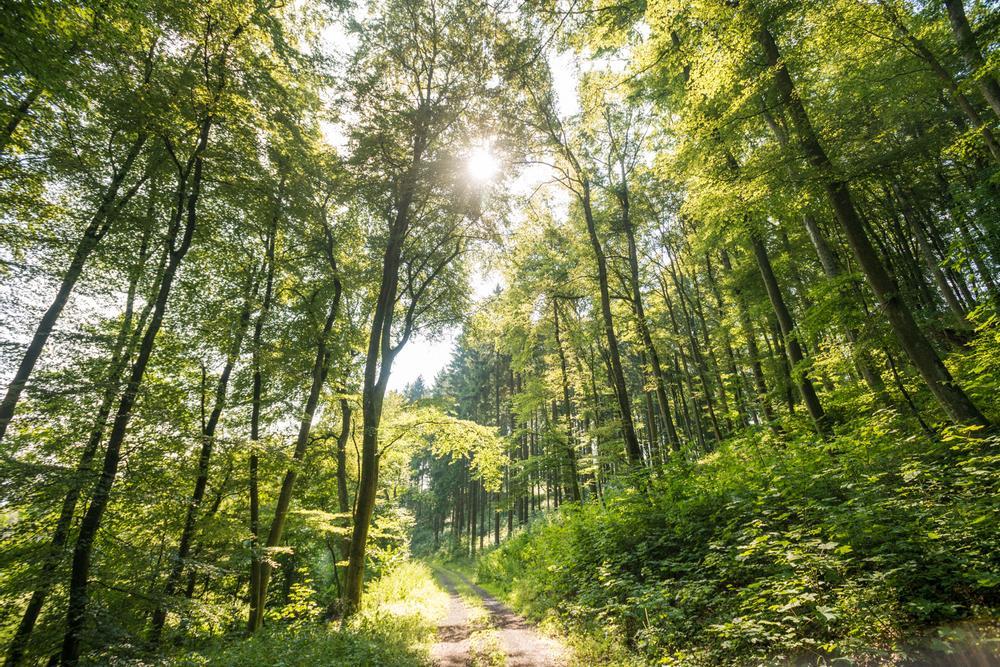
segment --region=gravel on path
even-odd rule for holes
[[[502,648],[506,656],[506,667],[560,667],[566,663],[567,651],[559,642],[538,632],[536,628],[481,588],[473,584],[460,574],[435,568],[435,575],[451,596],[448,614],[439,626],[438,641],[432,648],[432,660],[438,667],[464,667],[472,664],[469,638],[472,633],[468,623],[469,613],[468,605],[457,592],[453,579],[460,580],[479,597],[490,616],[490,624],[499,636]]]

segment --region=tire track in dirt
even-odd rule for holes
[[[480,587],[473,584],[460,574],[434,567],[435,575],[451,597],[448,612],[438,629],[438,641],[433,647],[431,653],[433,663],[439,667],[464,667],[473,663],[469,606],[458,592],[454,582],[459,580],[480,599],[489,616],[489,622],[499,639],[508,667],[561,667],[566,664],[568,653],[559,642],[538,632],[536,628]]]

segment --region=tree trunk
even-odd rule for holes
[[[213,408],[201,435],[202,442],[198,460],[194,489],[188,503],[177,552],[173,560],[164,588],[162,600],[153,612],[148,641],[153,648],[158,647],[167,616],[167,606],[181,579],[186,561],[191,549],[198,512],[207,488],[210,464],[215,442],[214,435],[226,403],[230,377],[238,359],[250,318],[253,298],[257,290],[256,277],[253,277],[248,285],[248,290],[227,355],[225,365],[217,383]]]
[[[28,92],[14,111],[11,117],[5,125],[2,135],[0,135],[0,153],[5,152],[21,122],[27,117],[32,106],[43,90],[42,84],[36,83]]]
[[[690,301],[683,284],[682,277],[675,268],[677,261],[676,253],[668,249],[672,260],[666,265],[676,290],[681,313],[683,317],[685,333],[691,353],[692,362],[697,370],[697,375],[702,391],[716,443],[721,443],[722,437],[717,418],[714,405],[714,399],[707,373],[707,364],[699,346],[694,319],[691,313],[695,305]],[[691,302],[691,310],[687,307]],[[693,399],[694,395],[693,389],[691,393]]]
[[[478,481],[474,479],[469,479],[468,492],[470,500],[469,525],[469,556],[474,559],[476,554],[477,526],[477,520],[479,507],[479,494]]]
[[[716,305],[716,315],[725,347],[727,367],[726,371],[732,379],[734,390],[734,394],[740,414],[741,423],[748,425],[752,422],[744,399],[745,390],[743,384],[743,377],[737,366],[735,354],[732,345],[732,338],[728,327],[725,323],[725,308],[723,298],[716,279],[710,255],[706,251],[705,258],[706,273],[711,291],[714,297]]]
[[[786,305],[775,276],[764,243],[757,236],[752,234],[751,243],[756,261],[770,301],[778,321],[794,381],[819,433],[826,434],[829,430],[825,413],[806,370],[803,366],[804,358],[791,314]]]
[[[337,439],[337,476],[338,508],[341,513],[351,512],[351,505],[347,485],[346,462],[346,447],[350,434],[352,410],[350,404],[346,398],[340,398],[340,402],[342,424],[340,433]]]
[[[413,200],[417,167],[420,163],[426,139],[419,127],[414,140],[414,152],[410,170],[404,175],[395,216],[389,231],[389,237],[383,258],[379,292],[374,311],[366,356],[362,395],[362,445],[356,505],[348,568],[345,577],[345,592],[344,609],[345,619],[358,610],[362,594],[367,540],[376,497],[379,462],[378,436],[384,398],[392,364],[402,344],[394,348],[391,340],[398,287],[403,242],[409,227],[409,210]]]
[[[46,310],[39,323],[0,404],[0,441],[2,441],[22,393],[54,327],[72,292],[91,254],[110,229],[118,215],[138,190],[145,178],[140,179],[119,198],[118,194],[124,181],[129,174],[146,141],[147,135],[141,132],[132,144],[121,166],[113,168],[111,178],[96,212],[91,218],[77,246],[63,277],[55,298]]]
[[[692,306],[701,330],[703,347],[707,351],[716,382],[721,409],[725,417],[727,429],[732,430],[732,422],[726,385],[723,379],[720,365],[715,351],[715,347],[710,340],[709,329],[704,312],[703,299],[693,269],[689,279],[694,295]],[[683,275],[683,265],[679,268]]]
[[[911,45],[918,56],[926,63],[933,73],[940,81],[971,125],[979,131],[986,145],[994,160],[1000,161],[1000,144],[992,133],[988,124],[984,122],[979,112],[960,88],[957,81],[921,39],[912,33],[902,20],[893,6],[886,0],[881,0],[882,7],[887,18],[893,25],[898,33]],[[953,2],[956,0],[946,0],[946,2]],[[960,0],[957,5],[961,8]]]
[[[627,460],[630,464],[637,465],[641,463],[642,457],[633,421],[629,396],[622,366],[617,335],[615,333],[611,309],[606,256],[597,234],[596,225],[591,208],[589,181],[583,176],[581,200],[584,210],[588,233],[597,263],[601,308],[606,342],[608,347],[613,383],[618,404]]]
[[[250,593],[250,609],[248,619],[248,631],[252,633],[256,628],[258,598],[256,593],[259,589],[260,561],[259,544],[260,522],[259,483],[258,477],[259,461],[257,446],[260,436],[260,423],[263,388],[263,376],[261,366],[261,353],[264,325],[272,305],[275,270],[275,256],[278,226],[282,204],[285,180],[284,173],[279,181],[274,209],[265,244],[265,255],[266,269],[265,288],[260,311],[255,322],[252,345],[252,356],[253,372],[251,406],[249,474],[248,484],[249,500],[249,525],[251,536],[250,550],[251,554],[250,577],[249,587]]]
[[[32,594],[8,648],[5,667],[15,667],[21,663],[35,625],[47,598],[55,582],[53,578],[63,557],[64,548],[68,541],[72,521],[83,486],[89,481],[92,461],[95,457],[122,380],[121,376],[124,371],[151,309],[152,299],[147,303],[138,319],[136,330],[132,331],[134,301],[139,280],[148,257],[148,245],[153,220],[148,219],[140,244],[139,261],[130,278],[123,320],[114,345],[108,371],[105,378],[105,387],[90,434],[62,503],[60,513],[38,577],[39,583]],[[153,292],[158,289],[159,275]]]
[[[982,71],[985,67],[985,63],[971,27],[966,16],[962,0],[943,0],[947,10],[950,24],[963,59],[970,70],[984,96],[996,115],[1000,118],[1000,85],[991,73]]]
[[[764,51],[768,65],[775,69],[775,83],[784,103],[789,110],[800,143],[810,163],[823,177],[826,194],[856,258],[903,348],[933,394],[953,422],[960,424],[987,427],[991,424],[957,384],[917,325],[909,309],[900,297],[898,287],[878,258],[856,209],[848,183],[837,175],[836,170],[820,143],[787,69],[780,57],[780,53],[772,34],[765,26],[754,34]]]
[[[862,347],[861,337],[853,326],[847,325],[845,329],[845,334],[852,347],[855,357],[855,362],[862,377],[871,390],[882,403],[888,405],[889,401],[881,375],[875,369],[871,357]],[[803,222],[826,276],[833,280],[838,279],[842,273],[840,264],[823,235],[815,218],[807,212],[803,217]],[[852,281],[857,289],[856,281]],[[860,300],[860,292],[856,296]]]
[[[761,362],[761,357],[754,329],[742,293],[738,288],[734,287],[733,290],[740,322],[743,333],[747,341],[747,346],[753,379],[760,406],[766,421],[773,424],[774,414],[770,402],[765,378]],[[721,255],[723,267],[731,277],[734,273],[728,252],[722,248]]]
[[[915,239],[918,252],[924,262],[925,266],[958,326],[965,329],[968,325],[965,319],[966,313],[956,294],[946,278],[920,223],[917,219],[908,199],[904,195],[898,183],[893,182],[891,186],[893,195],[899,203],[901,212]]]
[[[644,305],[639,282],[637,250],[634,228],[632,224],[629,206],[628,191],[623,183],[623,190],[619,197],[622,213],[623,226],[625,230],[628,250],[629,278],[636,319],[640,335],[650,362],[650,368],[653,376],[656,396],[669,444],[674,451],[679,451],[680,443],[671,414],[663,371],[659,355],[653,342],[646,317]]]
[[[563,396],[563,410],[566,421],[567,452],[567,459],[569,466],[569,472],[571,476],[571,500],[578,503],[581,499],[578,476],[578,471],[575,442],[572,425],[572,415],[567,370],[567,363],[560,332],[558,307],[556,299],[552,299],[555,335],[555,340],[560,360],[562,392]]]
[[[970,256],[976,271],[978,279],[985,287],[987,292],[994,301],[1000,301],[1000,293],[993,270],[989,265],[990,253],[974,225],[970,225],[965,212],[957,203],[951,191],[950,185],[939,167],[934,172],[941,196],[951,219],[959,231],[966,251]]]
[[[82,637],[86,616],[89,577],[94,541],[108,503],[120,460],[120,452],[157,335],[162,325],[168,299],[178,268],[190,248],[197,221],[196,207],[201,190],[203,167],[203,154],[207,145],[213,117],[208,114],[202,121],[197,146],[188,165],[179,176],[176,206],[167,242],[171,248],[161,284],[155,302],[152,318],[139,348],[139,352],[119,404],[106,449],[102,471],[93,491],[91,502],[81,522],[73,554],[66,628],[60,659],[62,667],[75,666],[79,661]],[[185,201],[189,174],[191,174],[191,190]],[[180,243],[175,245],[179,235]]]
[[[313,418],[328,371],[331,353],[328,349],[329,336],[339,311],[342,292],[342,286],[338,275],[333,278],[334,294],[318,341],[316,354],[311,373],[311,382],[299,427],[295,448],[293,454],[293,464],[286,472],[283,478],[266,542],[264,548],[274,548],[280,544],[298,474],[297,466],[301,463],[308,447]],[[256,603],[252,605],[256,612],[251,624],[251,632],[259,629],[262,625],[271,570],[270,564],[263,561],[259,564],[256,589],[251,590],[251,599]]]

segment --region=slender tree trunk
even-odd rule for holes
[[[1000,288],[997,284],[993,269],[989,266],[990,253],[974,225],[970,225],[965,212],[956,202],[947,180],[939,168],[935,173],[942,199],[951,219],[959,231],[966,251],[971,258],[976,271],[978,281],[985,286],[987,292],[993,300],[1000,301]]]
[[[489,530],[488,515],[487,516],[488,502],[488,495],[481,481],[479,485],[480,500],[479,533],[479,548],[481,552],[484,545],[484,539]]]
[[[889,402],[884,383],[880,374],[875,370],[873,361],[870,356],[862,347],[861,337],[853,326],[847,325],[844,330],[854,353],[858,369],[869,388],[882,403],[888,404]],[[815,218],[807,212],[803,217],[803,222],[826,276],[834,281],[842,275],[840,264],[823,235]],[[861,298],[858,292],[852,300],[856,301]]]
[[[884,404],[889,405],[890,401],[881,377],[874,369],[871,357],[862,347],[861,338],[853,326],[846,325],[845,334],[851,346],[855,364],[872,393]],[[803,225],[813,246],[825,275],[832,280],[836,280],[842,273],[839,262],[826,239],[815,217],[808,210],[802,217]],[[780,144],[785,148],[790,144],[784,120],[779,124],[764,104],[762,108],[765,121]],[[841,289],[841,297],[852,300],[846,290]],[[789,170],[790,177],[801,180],[800,175]]]
[[[214,117],[207,115],[201,123],[198,144],[187,167],[179,174],[176,207],[167,241],[171,249],[168,260],[156,299],[152,317],[141,344],[128,381],[122,395],[108,441],[101,474],[93,491],[91,502],[81,522],[73,554],[66,628],[60,659],[62,667],[75,666],[79,660],[83,630],[85,625],[89,577],[94,541],[108,503],[120,461],[120,452],[149,361],[163,320],[169,295],[179,266],[190,248],[197,221],[196,207],[201,191],[204,153]],[[189,173],[191,189],[185,200]]]
[[[933,437],[938,435],[925,421],[907,389],[897,369],[891,353],[887,353],[887,359],[890,370],[895,383],[908,407],[923,429],[927,433]]]
[[[817,431],[821,433],[828,433],[827,418],[807,372],[803,366],[804,358],[791,314],[786,305],[775,276],[764,243],[755,235],[751,235],[751,245],[770,301],[776,315],[796,385],[809,413],[816,425]]]
[[[635,231],[631,219],[628,192],[624,185],[619,197],[622,213],[623,226],[625,231],[628,249],[629,279],[637,324],[649,360],[654,382],[656,398],[669,444],[674,451],[679,451],[680,443],[671,415],[664,376],[659,354],[653,342],[646,316],[639,280],[639,272]]]
[[[230,460],[227,465],[225,474],[221,482],[218,486],[214,497],[204,517],[204,521],[210,521],[217,515],[225,496],[225,492],[229,484],[233,470],[232,467],[232,461]],[[197,577],[197,571],[193,569],[188,572],[188,578],[184,593],[184,597],[189,600],[193,598],[194,594],[194,589]],[[202,596],[207,591],[211,578],[207,573],[203,578],[203,591]],[[204,543],[193,550],[193,556],[198,557],[204,550]],[[184,623],[180,627],[185,627],[187,618]]]
[[[477,522],[479,497],[477,480],[469,479],[468,491],[470,500],[469,525],[469,551],[470,557],[474,559],[476,554]]]
[[[244,337],[249,324],[253,299],[257,290],[256,275],[248,285],[248,289],[226,358],[226,362],[216,387],[213,407],[201,435],[202,443],[198,460],[195,485],[188,503],[177,552],[174,557],[165,585],[161,602],[154,610],[148,640],[152,647],[158,647],[166,619],[169,602],[182,578],[184,568],[194,539],[197,516],[207,488],[210,464],[215,442],[214,435],[226,403],[230,377],[239,357]]]
[[[591,208],[589,182],[584,178],[582,186],[583,190],[581,197],[588,233],[597,263],[601,308],[605,335],[611,367],[613,383],[618,404],[625,446],[626,456],[630,464],[637,465],[642,462],[642,456],[635,430],[627,387],[625,380],[617,336],[614,329],[613,318],[611,310],[606,256],[597,234],[596,225]]]
[[[147,135],[140,132],[133,142],[121,166],[113,168],[111,177],[97,210],[90,220],[74,252],[55,297],[43,315],[24,354],[0,404],[0,441],[2,441],[22,393],[43,350],[49,337],[92,253],[110,229],[115,220],[145,180],[145,176],[119,197],[119,193],[146,141]]]
[[[0,153],[5,152],[21,122],[27,117],[32,106],[43,90],[42,84],[36,83],[28,92],[14,111],[11,117],[5,125],[2,135],[0,135]]]
[[[918,57],[926,63],[932,72],[941,82],[965,117],[972,126],[978,130],[994,160],[1000,161],[1000,144],[993,134],[988,124],[984,122],[979,112],[974,105],[962,91],[955,79],[923,41],[913,34],[902,20],[898,13],[888,0],[881,0],[882,7],[887,18],[893,25],[898,33],[912,46]]]
[[[378,454],[378,430],[381,418],[381,410],[385,387],[384,383],[374,381],[378,363],[382,325],[386,317],[386,310],[391,308],[386,295],[386,288],[383,284],[383,295],[377,307],[376,319],[372,327],[372,343],[369,348],[362,402],[362,420],[363,426],[361,467],[349,562],[345,584],[345,617],[355,612],[360,604],[364,573],[365,548],[376,495],[379,459]],[[398,268],[398,254],[391,267],[384,267],[383,282],[387,279],[386,271],[392,271],[394,276]],[[456,536],[460,540],[460,525],[457,521],[453,526],[458,529]],[[391,278],[389,282],[395,282],[395,278]]]
[[[912,207],[897,183],[893,182],[891,186],[892,193],[900,205],[900,210],[916,241],[917,250],[924,262],[926,268],[958,325],[963,328],[967,327],[965,310],[948,281],[920,224]]]
[[[727,429],[732,430],[732,422],[726,385],[723,379],[720,365],[715,351],[715,347],[709,337],[709,329],[704,312],[703,298],[693,271],[689,279],[694,295],[692,306],[702,333],[702,341],[704,348],[707,352],[716,383],[721,409],[725,417]],[[683,266],[679,269],[683,274]]]
[[[350,435],[352,411],[349,401],[345,398],[341,398],[339,402],[341,410],[341,430],[337,438],[337,478],[338,508],[340,513],[347,513],[351,511],[351,503],[349,497],[347,485],[346,454],[346,446]],[[342,552],[346,554],[349,541],[345,535]]]
[[[364,371],[362,397],[362,445],[356,505],[348,568],[345,577],[344,619],[359,609],[363,586],[367,540],[376,497],[379,463],[378,438],[384,398],[392,364],[406,338],[393,348],[391,337],[394,322],[403,242],[409,227],[409,210],[413,200],[417,168],[427,141],[422,128],[418,127],[415,134],[413,158],[410,170],[404,175],[396,208],[396,214],[389,231],[389,237],[383,258],[380,286],[372,321]]]
[[[877,256],[853,202],[850,185],[838,176],[835,168],[820,143],[772,35],[765,26],[754,34],[764,51],[768,65],[775,69],[775,84],[790,114],[800,143],[810,163],[823,177],[826,194],[856,258],[903,348],[933,394],[953,422],[961,424],[988,427],[990,423],[957,384],[929,342],[917,326],[912,314],[900,296],[898,287]]]
[[[556,300],[552,299],[555,335],[555,340],[560,360],[562,393],[563,393],[563,410],[566,421],[566,434],[567,440],[566,451],[571,479],[571,500],[578,503],[581,499],[578,476],[578,471],[575,440],[572,425],[572,417],[567,368],[567,363],[560,332],[558,305]]]
[[[653,393],[648,391],[640,391],[644,398],[645,416],[648,443],[646,454],[646,460],[652,463],[655,449],[658,447],[657,443],[659,435],[657,430],[655,409],[653,401]],[[640,356],[639,364],[645,366],[645,359]]]
[[[683,346],[679,346],[678,350],[673,359],[675,377],[683,378],[683,383],[678,383],[678,395],[675,399],[674,404],[680,406],[679,414],[683,416],[678,418],[684,425],[688,439],[697,438],[701,450],[705,451],[705,444],[699,412],[692,381],[694,373],[690,370],[687,358]],[[659,277],[662,293],[668,310],[673,333],[678,336],[683,336],[688,339],[690,348],[689,330],[681,331],[678,323],[677,316],[664,279],[661,272]],[[685,398],[682,384],[686,384],[690,400],[691,410]],[[679,365],[678,355],[683,365],[683,371]],[[676,277],[672,274],[673,279],[677,288]]]
[[[687,439],[692,439],[692,431],[687,413],[687,404],[684,397],[682,377],[689,381],[687,377],[681,374],[679,370],[676,351],[672,356],[674,381],[671,386],[672,391],[671,396],[675,408],[676,422],[683,430]],[[666,281],[663,275],[665,271],[661,270],[657,276],[663,299],[667,309],[671,325],[671,332],[676,336],[683,336],[679,328]]]
[[[251,450],[249,461],[249,526],[251,534],[250,552],[251,556],[249,589],[250,607],[247,625],[248,631],[252,633],[256,628],[257,612],[261,557],[259,551],[260,517],[259,484],[258,476],[259,468],[259,457],[257,451],[257,444],[260,438],[260,424],[263,388],[263,376],[261,358],[263,339],[263,328],[272,304],[278,224],[280,219],[285,179],[283,174],[279,184],[272,217],[265,244],[266,273],[264,294],[260,310],[255,321],[252,345],[253,378],[252,383],[250,436]]]
[[[692,314],[694,306],[686,292],[682,278],[675,267],[678,262],[675,251],[668,250],[672,255],[671,260],[667,267],[676,290],[679,304],[684,322],[685,333],[691,353],[692,362],[697,370],[697,375],[702,391],[716,443],[721,443],[722,436],[715,410],[714,400],[707,372],[707,365],[698,343],[696,328]],[[687,307],[691,302],[691,309]],[[693,399],[694,394],[692,390],[691,394]]]
[[[761,362],[761,357],[754,329],[742,293],[738,288],[734,287],[733,291],[742,330],[746,341],[754,384],[760,405],[766,421],[772,423],[774,419],[774,414],[771,406],[766,382]],[[723,266],[727,273],[732,276],[734,272],[727,250],[723,249],[721,255]]]
[[[5,667],[14,667],[21,664],[35,625],[54,584],[56,570],[64,555],[64,550],[69,538],[72,521],[82,489],[90,478],[92,462],[96,455],[122,379],[122,375],[152,307],[152,299],[147,303],[138,320],[134,333],[132,329],[136,291],[147,259],[152,220],[148,218],[140,245],[139,260],[130,277],[123,320],[114,344],[101,402],[87,441],[61,506],[59,517],[39,574],[38,584],[31,596],[8,648]],[[154,291],[158,290],[158,279]]]
[[[339,277],[335,276],[333,281],[334,285],[334,292],[326,318],[318,339],[316,355],[311,372],[311,382],[300,423],[293,456],[293,465],[287,469],[283,478],[266,542],[265,548],[274,548],[280,544],[298,474],[298,466],[305,456],[309,443],[309,437],[315,412],[328,372],[331,354],[328,348],[329,336],[339,312],[342,292],[342,286]],[[252,621],[251,627],[252,631],[259,629],[262,625],[271,570],[270,564],[263,560],[259,565],[259,573],[257,577],[257,588],[251,591],[251,600],[255,601],[256,614]]]
[[[961,54],[976,81],[983,95],[996,115],[1000,118],[1000,85],[991,73],[983,72],[985,63],[973,31],[966,16],[962,0],[943,0],[947,10],[950,24]]]
[[[901,216],[897,209],[895,200],[888,191],[884,189],[884,207],[888,215],[888,232],[886,240],[881,245],[883,254],[889,262],[894,254],[897,258],[899,270],[906,272],[904,284],[909,285],[914,298],[918,306],[934,312],[938,312],[939,303],[926,279],[925,272],[921,266],[925,266],[918,257],[919,251],[908,227],[900,223]],[[877,239],[878,231],[870,223],[866,226]],[[890,246],[891,241],[895,241],[895,252]],[[893,269],[890,264],[890,276]]]
[[[706,251],[705,256],[706,273],[711,291],[714,297],[716,305],[716,316],[725,347],[727,367],[726,371],[732,379],[734,390],[734,394],[740,414],[740,419],[743,424],[750,424],[748,411],[744,398],[745,393],[742,376],[737,366],[735,354],[732,345],[732,338],[728,327],[724,322],[725,305],[716,278],[710,255]]]
[[[779,384],[779,389],[783,390],[789,414],[794,415],[796,402],[788,353],[786,349],[784,340],[781,334],[780,327],[772,312],[768,320],[768,328],[764,333],[765,342],[767,342],[770,359],[779,366],[781,374]]]

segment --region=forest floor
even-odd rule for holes
[[[467,665],[497,667],[557,667],[569,661],[569,651],[557,641],[540,633],[537,629],[481,588],[473,584],[460,573],[434,567],[435,576],[450,596],[449,608],[438,628],[438,638],[431,650],[432,662],[439,667],[463,667]]]

